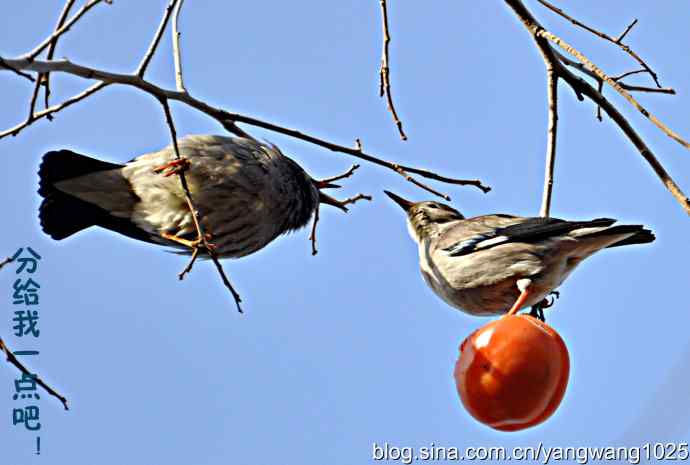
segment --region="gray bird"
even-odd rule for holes
[[[472,315],[483,316],[514,312],[524,307],[532,306],[532,315],[543,318],[542,309],[551,306],[546,297],[555,291],[582,260],[603,248],[652,242],[655,238],[652,232],[639,225],[612,225],[617,220],[604,218],[587,221],[565,221],[560,219],[539,217],[535,218],[498,214],[465,218],[461,213],[447,205],[431,201],[412,203],[390,192],[384,192],[406,212],[409,232],[418,245],[421,272],[426,282],[439,297],[452,306]]]
[[[188,160],[186,176],[203,227],[212,234],[212,242],[219,257],[241,257],[259,250],[280,235],[304,227],[320,202],[335,205],[338,201],[320,192],[320,188],[338,186],[313,180],[297,163],[281,153],[277,147],[246,138],[197,135],[183,138],[179,142],[180,155]],[[168,176],[183,164],[175,160],[174,149],[170,145],[162,150],[140,156],[123,165],[105,162],[66,150],[45,153],[39,172],[40,182],[39,194],[45,198],[40,207],[40,219],[43,230],[54,239],[60,240],[91,226],[98,226],[142,241],[185,249],[183,253],[191,253],[190,247],[198,238],[192,215],[187,205],[178,176]],[[156,173],[172,168],[162,175]]]

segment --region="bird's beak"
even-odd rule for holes
[[[384,191],[384,193],[388,196],[400,206],[406,212],[415,204],[389,191]]]

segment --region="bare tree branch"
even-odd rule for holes
[[[38,60],[16,59],[5,59],[8,65],[17,69],[40,72],[61,72],[89,79],[95,79],[109,83],[131,86],[139,89],[159,99],[180,101],[220,122],[226,130],[242,137],[251,137],[234,123],[243,123],[266,129],[312,143],[336,152],[348,154],[352,156],[392,170],[400,174],[411,182],[428,191],[448,200],[449,196],[440,193],[426,186],[413,178],[409,173],[416,174],[426,178],[450,184],[475,186],[485,192],[490,191],[490,187],[485,186],[478,180],[466,180],[444,177],[430,171],[397,164],[369,155],[358,149],[335,144],[301,132],[237,113],[231,113],[221,109],[213,107],[193,97],[187,92],[182,92],[164,89],[135,75],[119,74],[95,69],[73,63],[67,60],[63,60],[47,62]]]
[[[335,152],[344,153],[380,166],[393,170],[410,182],[427,191],[445,199],[450,201],[450,197],[431,188],[413,178],[409,173],[417,174],[423,177],[445,183],[457,185],[469,185],[474,186],[486,193],[492,189],[488,186],[484,186],[480,180],[465,180],[446,177],[427,170],[412,167],[398,164],[381,159],[365,153],[360,146],[352,148],[332,143],[322,139],[306,134],[294,129],[287,128],[250,117],[234,113],[227,113],[231,121],[248,124],[266,129],[302,140],[328,149]]]
[[[391,40],[389,32],[387,6],[386,0],[380,0],[382,16],[383,44],[382,51],[381,66],[379,75],[380,79],[379,92],[380,97],[386,97],[388,109],[392,116],[402,140],[407,140],[407,136],[403,130],[402,123],[397,114],[393,101],[390,86],[389,51],[389,44]]]
[[[584,29],[601,38],[617,45],[639,63],[653,79],[658,88],[662,87],[655,72],[628,46],[622,43],[623,39],[637,23],[637,18],[632,22],[620,36],[616,39],[585,24],[575,19],[568,15],[561,9],[556,7],[545,0],[538,0],[541,4],[569,21],[573,24]]]
[[[12,351],[6,345],[0,336],[0,351],[4,352],[6,356],[6,360],[26,375],[32,377],[38,385],[42,387],[47,392],[61,401],[65,410],[69,410],[68,406],[67,399],[52,388],[36,375],[31,373],[16,357]],[[14,261],[13,257],[8,257],[0,261],[0,270],[6,265]]]
[[[311,242],[312,248],[312,256],[317,255],[318,251],[316,247],[316,235],[317,225],[319,221],[320,216],[319,215],[320,209],[320,205],[317,205],[314,214],[314,218],[310,234],[308,238]]]
[[[359,193],[359,194],[341,201],[340,202],[342,206],[344,206],[356,203],[357,201],[362,200],[372,201],[372,196]]]
[[[638,22],[638,20],[634,19],[626,28],[621,34],[615,41],[615,43],[620,44],[621,42],[625,37],[632,29]]]
[[[353,204],[360,200],[372,201],[372,197],[361,193],[344,200],[338,200],[323,193],[324,192],[319,192],[319,203],[315,210],[311,231],[308,239],[311,241],[312,247],[312,255],[316,255],[318,252],[316,246],[316,235],[317,225],[319,221],[320,205],[324,204],[333,206],[341,210],[346,213],[349,211],[346,205]],[[354,170],[352,167],[349,171],[342,175],[327,179],[341,179],[350,176]],[[334,185],[326,186],[327,187],[340,187]],[[321,183],[326,182],[323,179]]]
[[[80,93],[66,100],[60,104],[55,105],[34,114],[32,121],[26,121],[4,131],[0,132],[0,139],[9,136],[16,136],[25,128],[41,118],[47,117],[64,109],[86,98],[110,84],[106,82],[98,82]]]
[[[52,35],[45,40],[30,52],[23,57],[29,60],[31,60],[35,58],[52,43],[58,39],[63,34],[69,30],[85,13],[98,4],[104,2],[110,4],[113,0],[90,0],[71,18],[61,27],[55,30]]]
[[[184,83],[183,78],[181,57],[180,40],[180,33],[178,27],[179,16],[184,0],[179,0],[175,8],[175,12],[173,20],[173,50],[175,69],[176,87],[179,92],[187,93]]]
[[[630,91],[644,92],[651,93],[658,93],[674,95],[677,94],[673,88],[661,88],[651,87],[632,85],[620,82],[619,81],[619,85],[624,89]],[[614,81],[618,82],[615,78]]]
[[[633,75],[642,73],[646,73],[646,70],[642,69],[630,71],[617,76],[612,76],[612,79],[616,81],[620,81],[626,77]],[[571,62],[575,66],[579,66],[588,73],[589,71],[580,63],[574,62],[570,60],[559,54],[562,61],[567,60]],[[675,93],[675,91],[672,92]],[[570,63],[565,63],[568,64]],[[674,89],[669,89],[672,90]]]
[[[224,284],[232,294],[239,313],[243,313],[240,305],[241,301],[241,297],[234,288],[226,275],[222,266],[219,261],[217,254],[213,245],[208,242],[208,238],[212,235],[205,232],[198,215],[198,211],[195,206],[184,172],[186,170],[182,169],[177,171],[184,194],[187,205],[192,215],[193,222],[198,235],[197,239],[190,244],[177,240],[180,242],[191,247],[193,252],[191,260],[185,268],[178,276],[181,280],[191,269],[198,255],[198,250],[203,249],[213,261],[219,273]],[[175,154],[177,160],[183,160],[179,150],[176,131],[170,110],[167,100],[163,99],[161,101],[165,114],[166,120],[171,134],[172,142]],[[176,240],[175,236],[163,236],[170,240]]]
[[[42,387],[46,392],[60,400],[65,410],[69,410],[67,399],[47,384],[39,377],[31,372],[21,363],[0,337],[0,351],[4,352],[6,356],[6,360],[26,375],[32,377],[38,385]]]
[[[188,245],[192,248],[192,256],[188,264],[178,276],[180,280],[191,270],[200,250],[205,251],[214,263],[226,288],[231,292],[239,313],[243,313],[240,305],[241,299],[239,294],[234,288],[227,276],[218,257],[214,246],[207,241],[213,233],[206,233],[203,227],[185,176],[185,169],[178,169],[177,172],[187,205],[190,211],[197,234],[197,239]],[[171,4],[175,9],[175,15],[173,21],[173,32],[172,36],[174,57],[176,72],[176,82],[178,90],[186,94],[183,84],[179,41],[180,35],[177,29],[177,20],[183,0],[174,0]],[[171,135],[175,156],[178,162],[185,160],[180,154],[175,126],[167,99],[160,99]],[[159,30],[161,35],[164,28],[164,24]],[[164,17],[163,22],[167,22],[167,13]],[[177,240],[173,237],[166,237],[172,240]],[[151,47],[155,52],[155,45]],[[186,165],[189,166],[189,160]]]
[[[349,178],[360,166],[359,164],[354,164],[345,173],[316,181],[316,184],[321,186],[321,188],[328,187],[341,187],[339,186],[326,186],[326,185],[338,180]]]
[[[153,57],[163,35],[172,12],[179,0],[172,0],[167,7],[152,41],[139,66],[135,73],[138,77],[143,78],[150,62]]]
[[[540,216],[547,217],[550,215],[550,210],[552,197],[556,152],[556,142],[558,118],[558,111],[557,107],[558,99],[558,77],[552,65],[547,67],[548,113],[547,144],[546,152],[545,175],[544,186]]]
[[[49,107],[49,96],[50,92],[49,81],[49,73],[43,74],[39,73],[36,79],[36,81],[30,101],[29,112],[27,119],[27,123],[29,124],[33,121],[37,100],[42,85],[45,89],[45,107]],[[56,25],[55,30],[60,29],[63,25],[75,0],[67,0],[64,6],[61,14]],[[57,37],[51,41],[50,44],[47,56],[47,61],[52,59],[57,43],[58,39]],[[52,116],[49,114],[45,116],[50,120],[52,120]]]
[[[620,75],[610,78],[619,84],[624,89],[630,91],[637,91],[655,93],[660,93],[674,95],[676,94],[675,90],[671,88],[647,87],[628,85],[621,80],[631,75],[648,72],[644,69],[640,69],[624,73]],[[572,60],[558,52],[554,51],[562,63],[574,68],[592,78],[597,82],[597,89],[603,96],[603,85],[604,81],[596,74],[590,70],[582,63]],[[597,119],[602,122],[601,108],[597,105]]]
[[[179,280],[183,280],[186,274],[191,272],[194,264],[196,260],[198,257],[199,251],[199,247],[192,249],[192,255],[187,265],[178,275]]]
[[[48,83],[49,73],[39,73],[39,78],[32,97],[31,110],[30,118],[16,126],[0,133],[0,140],[8,135],[15,136],[25,128],[35,121],[44,117],[48,119],[52,119],[52,114],[56,113],[69,106],[82,100],[99,91],[111,83],[102,81],[88,88],[84,91],[66,100],[60,104],[48,107],[49,84]],[[174,5],[178,0],[172,0],[168,6],[157,31],[148,49],[138,67],[136,74],[138,77],[143,78],[149,64],[160,42]],[[46,109],[37,113],[34,112],[35,100],[37,96],[40,82],[41,76],[45,76],[44,81],[46,88]],[[59,30],[71,6],[75,2],[72,0],[68,0],[62,14],[57,27]],[[54,49],[53,45],[57,40],[51,44],[48,56],[51,57],[51,53]]]
[[[6,258],[0,261],[0,269],[1,269],[6,265],[14,261],[12,257],[6,257]]]
[[[671,193],[688,215],[690,215],[690,201],[663,167],[654,154],[621,113],[598,91],[583,79],[575,75],[562,64],[557,54],[549,44],[549,40],[563,42],[558,38],[544,29],[542,25],[536,20],[520,0],[503,0],[511,8],[530,33],[547,66],[552,66],[558,76],[568,83],[578,95],[584,95],[601,107],[625,134],[652,168],[664,185]],[[602,79],[617,85],[614,81],[593,65],[587,67]],[[579,55],[586,60],[578,51],[569,46],[569,53]]]
[[[48,73],[43,76],[39,75],[34,93],[35,92],[37,95],[40,84],[44,85],[44,107],[49,108],[50,86],[50,77]],[[64,24],[75,1],[76,0],[67,0],[56,25],[55,30],[60,29]],[[51,41],[46,58],[48,60],[52,60],[57,46],[58,39],[56,38]],[[33,103],[32,105],[30,113],[32,120],[33,118],[34,110]],[[47,115],[47,120],[52,120],[52,115]]]
[[[43,77],[45,76],[39,73],[36,79],[35,85],[30,100],[29,109],[29,113],[26,121],[30,124],[33,121],[34,117],[35,108],[41,86],[44,84]],[[52,120],[52,115],[47,119]]]
[[[627,100],[641,113],[666,134],[671,138],[686,148],[690,149],[690,144],[669,128],[640,104],[637,100],[622,87],[619,83],[615,81],[595,65],[580,52],[557,36],[550,32],[543,29],[537,33],[543,37],[554,43],[570,54],[575,57],[588,69],[608,84]]]
[[[21,77],[30,81],[31,82],[35,82],[35,80],[30,74],[22,72],[9,65],[1,56],[0,59],[0,68],[2,68],[8,70]]]
[[[630,91],[635,91],[675,95],[676,91],[672,88],[660,87],[651,87],[628,85],[621,80],[631,75],[648,72],[645,70],[635,70],[610,78],[616,82],[624,89]],[[570,59],[562,54],[555,52],[561,61],[565,64],[578,70],[599,82],[604,82],[596,73],[592,71],[584,64]]]

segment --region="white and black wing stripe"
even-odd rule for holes
[[[525,218],[519,223],[503,227],[498,227],[486,232],[475,235],[444,248],[449,256],[463,256],[480,250],[484,250],[502,244],[514,242],[531,243],[557,236],[565,235],[576,229],[598,227],[606,227],[615,223],[615,219],[602,218],[589,221],[566,221],[554,218],[533,217],[535,218]]]

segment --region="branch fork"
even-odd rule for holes
[[[314,218],[310,234],[308,239],[312,242],[312,255],[316,255],[318,251],[316,247],[316,231],[320,216],[320,205],[323,204],[329,205],[339,209],[345,213],[349,211],[347,205],[353,204],[360,200],[372,201],[372,197],[361,193],[349,198],[343,200],[339,200],[324,193],[321,189],[327,189],[340,188],[341,186],[332,182],[348,178],[361,166],[355,164],[342,174],[320,180],[312,181],[319,191],[319,203],[316,208],[314,214]]]
[[[627,90],[651,91],[649,89],[625,85],[619,80],[634,73],[626,73],[615,79],[610,77],[575,48],[544,28],[524,5],[521,0],[504,0],[528,30],[541,54],[547,69],[549,94],[549,124],[547,150],[547,164],[541,214],[549,215],[553,182],[553,165],[555,157],[555,142],[557,123],[556,96],[556,83],[559,78],[569,85],[581,101],[587,97],[606,113],[618,126],[633,144],[686,213],[690,216],[690,201],[661,164],[652,151],[617,108],[602,95],[603,82],[610,86],[630,102],[634,107],[667,135],[683,146],[690,149],[690,144],[670,129],[637,102]],[[672,89],[663,89],[658,81],[656,74],[628,47],[621,42],[636,22],[632,23],[616,40],[574,19],[544,0],[537,0],[542,4],[570,21],[574,24],[620,46],[641,64],[654,80],[657,85],[656,92],[675,93]],[[597,90],[582,78],[570,71],[567,67],[573,67],[596,80],[598,84]],[[554,49],[551,44],[555,45],[578,60],[579,63],[563,56]]]

